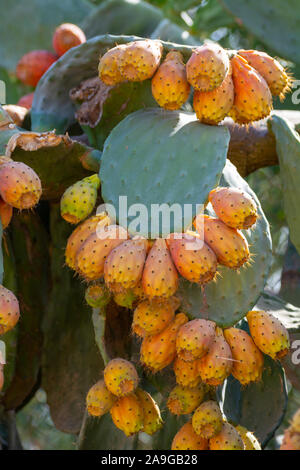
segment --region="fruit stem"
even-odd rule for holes
[[[95,334],[95,339],[104,363],[105,367],[110,360],[110,359],[107,353],[105,345],[105,340],[104,336],[105,332],[105,319],[106,321],[105,313],[104,311],[98,308],[94,308],[93,311],[92,318]]]

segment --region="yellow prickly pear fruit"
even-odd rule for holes
[[[183,387],[187,387],[192,388],[196,387],[201,381],[200,375],[198,370],[199,360],[190,361],[186,361],[176,356],[173,367],[176,378],[176,382]]]
[[[236,328],[229,328],[224,330],[224,335],[226,340],[230,347],[233,359],[232,375],[243,385],[248,385],[249,383],[261,380],[262,370],[263,372],[264,359],[262,354],[253,341],[249,334],[243,330]]]
[[[233,269],[237,269],[249,260],[250,256],[249,248],[247,240],[241,232],[228,226],[219,219],[208,216],[200,213],[195,220],[195,226],[199,231],[204,230],[204,240],[214,252],[216,255],[219,263]]]
[[[259,349],[264,353],[270,356],[275,360],[284,357],[288,352],[290,347],[289,334],[287,330],[279,320],[272,315],[264,311],[251,311],[247,313],[247,318],[251,335],[254,342]]]
[[[298,409],[298,410],[294,415],[292,419],[291,426],[291,427],[294,432],[300,433],[300,409]]]
[[[116,304],[120,306],[128,309],[132,309],[134,304],[138,301],[138,298],[133,289],[124,289],[118,292],[113,292],[113,299]]]
[[[205,394],[206,389],[203,384],[199,384],[199,385],[193,388],[188,388],[177,385],[173,388],[169,395],[167,402],[167,406],[171,413],[176,415],[180,415],[192,413],[199,405],[203,401]]]
[[[119,397],[127,395],[133,392],[137,387],[139,380],[137,372],[133,364],[126,360],[121,358],[115,358],[110,361],[107,365],[104,370],[104,378],[105,384],[108,390],[115,395]]]
[[[244,444],[240,435],[237,431],[232,425],[228,423],[224,423],[220,432],[209,440],[209,450],[244,450]]]
[[[200,436],[197,435],[194,430],[191,421],[189,421],[181,427],[175,436],[173,440],[171,450],[208,450],[208,441]]]
[[[3,230],[9,226],[7,225],[9,225],[13,215],[13,207],[4,202],[2,198],[0,196],[0,216],[2,227]]]
[[[162,302],[157,300],[148,301],[150,300],[145,300],[139,303],[135,309],[133,318],[132,329],[134,333],[142,338],[149,335],[155,335],[159,333],[165,329],[171,322],[174,318],[175,314],[175,309],[173,303],[168,299]]]
[[[218,218],[228,226],[237,229],[249,229],[256,221],[258,216],[257,211],[257,205],[253,198],[248,194],[241,190],[236,188],[219,187],[209,192],[209,200]]]
[[[234,101],[234,89],[231,70],[227,72],[226,76],[220,86],[210,91],[205,92],[197,91],[194,92],[193,103],[193,107],[199,120],[204,123],[215,125],[222,121],[227,116],[233,105]]]
[[[239,425],[234,428],[238,431],[242,439],[244,444],[245,450],[261,450],[261,447],[259,442],[252,432],[248,431],[245,427]]]
[[[189,320],[183,312],[176,315],[174,320],[160,333],[156,335],[148,336],[144,338],[141,346],[140,357],[141,363],[148,368],[154,373],[159,371],[171,364],[175,358],[176,354],[176,338],[179,328]]]
[[[162,56],[163,47],[160,41],[147,39],[132,42],[127,44],[119,58],[119,69],[123,79],[135,82],[138,81],[142,81],[151,78],[154,74],[158,67]]]
[[[142,430],[144,423],[144,415],[141,401],[139,399],[135,393],[128,394],[129,395],[119,398],[113,406],[110,411],[112,419],[115,425],[124,432],[126,436],[130,436]]]
[[[221,432],[223,424],[223,417],[220,409],[218,405],[215,401],[210,400],[201,404],[195,411],[192,418],[192,423],[194,431],[203,438],[210,439]]]
[[[212,321],[201,319],[195,319],[190,321],[181,327],[176,338],[176,348],[178,356],[185,361],[192,361],[196,359],[199,359],[206,354],[215,337],[215,332],[216,324]]]
[[[150,298],[160,297],[164,297],[166,298],[171,296],[176,292],[178,285],[178,275],[175,267],[164,239],[156,239],[148,255],[144,268],[142,279],[142,283],[145,294]]]
[[[183,58],[181,52],[171,51],[167,55],[163,63],[159,67],[152,79],[152,93],[159,106],[169,110],[177,110],[187,101],[190,91],[190,86],[187,80],[185,66],[183,62]]]
[[[149,393],[141,389],[137,389],[136,394],[141,404],[143,411],[144,418],[143,421],[143,426],[142,431],[150,435],[152,435],[160,429],[163,425],[163,421],[161,417],[160,410],[157,404],[154,400]]]
[[[96,384],[91,387],[87,395],[86,400],[86,405],[88,413],[93,416],[100,417],[109,411],[115,402],[117,398],[109,391],[105,385],[104,380],[99,380]]]
[[[8,289],[1,285],[0,286],[0,335],[4,334],[12,329],[18,323],[20,316],[19,302],[15,295]]]
[[[118,45],[105,53],[100,59],[98,70],[99,77],[105,84],[109,86],[113,86],[126,80],[122,77],[119,66],[120,64],[120,59],[127,45]]]
[[[214,339],[209,348],[208,354],[198,361],[198,372],[203,382],[213,386],[217,386],[223,383],[226,378],[231,374],[233,364],[231,351],[229,346],[225,339],[221,328],[216,327],[216,334]]]
[[[228,56],[225,50],[220,45],[209,43],[195,49],[192,54],[186,65],[187,78],[189,83],[195,88],[193,89],[203,92],[208,92],[220,86],[228,73],[230,65]]]
[[[97,192],[100,186],[100,180],[97,174],[85,178],[75,183],[66,190],[63,195],[60,203],[61,215],[66,221],[72,224],[76,224],[85,219],[91,213],[95,206],[97,198]]]
[[[111,298],[111,295],[105,285],[101,284],[93,284],[95,285],[91,285],[86,289],[85,294],[85,299],[88,305],[92,307],[93,308],[104,308],[109,302]]]

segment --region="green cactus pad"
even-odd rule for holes
[[[195,39],[186,31],[176,24],[172,23],[169,19],[163,19],[158,25],[156,29],[152,33],[151,38],[154,39],[161,39],[161,40],[174,42],[182,44],[197,46],[201,45],[201,43]]]
[[[131,114],[115,127],[105,142],[101,163],[100,176],[102,184],[102,196],[105,202],[113,205],[117,213],[117,219],[121,225],[126,225],[126,211],[122,210],[119,196],[127,196],[127,207],[131,208],[135,204],[142,204],[147,210],[145,224],[135,229],[132,223],[138,214],[128,217],[128,229],[131,234],[136,234],[136,229],[142,235],[148,238],[156,238],[182,229],[182,223],[187,229],[196,213],[196,204],[204,204],[211,189],[218,184],[225,163],[229,140],[227,128],[200,124],[191,113],[168,111],[156,108],[151,108]],[[151,211],[156,203],[157,207],[162,204],[178,204],[181,211],[184,204],[190,204],[192,209],[184,220],[171,220],[169,227],[163,220],[159,222]],[[157,227],[151,226],[152,221],[157,221]],[[108,212],[112,215],[108,207]]]
[[[220,275],[215,282],[210,282],[204,289],[183,279],[180,286],[179,295],[182,300],[182,309],[193,317],[207,318],[214,321],[221,327],[228,327],[233,325],[239,321],[247,312],[253,308],[264,287],[269,269],[271,260],[271,239],[268,223],[262,211],[259,201],[248,185],[238,173],[234,165],[227,161],[220,184],[220,185],[240,188],[251,195],[255,200],[258,206],[259,218],[253,230],[243,231],[248,241],[252,258],[250,265],[242,267],[238,272],[222,266],[217,267]],[[212,211],[210,215],[215,215]]]

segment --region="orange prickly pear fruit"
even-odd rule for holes
[[[127,46],[127,44],[123,45],[119,45],[107,51],[100,59],[98,70],[99,77],[105,84],[109,86],[113,86],[126,80],[121,74],[119,64],[120,66],[120,58],[122,57],[124,50]]]
[[[109,411],[117,399],[107,388],[105,385],[104,380],[99,380],[96,384],[92,386],[88,392],[86,399],[86,405],[88,413],[93,416],[100,417]]]
[[[134,333],[142,338],[149,335],[155,335],[159,333],[165,329],[171,322],[174,318],[175,314],[175,310],[174,306],[171,301],[167,300],[162,302],[157,300],[145,300],[139,303],[135,309],[133,319],[132,328]]]
[[[219,187],[209,192],[209,200],[218,218],[228,226],[237,229],[249,229],[256,221],[258,216],[257,211],[257,205],[253,198],[248,194],[236,188]]]
[[[252,432],[248,431],[244,426],[238,425],[239,426],[235,426],[235,428],[238,432],[240,435],[242,439],[244,444],[245,450],[261,450],[261,447],[259,442]]]
[[[197,386],[201,381],[200,374],[199,376],[198,366],[199,360],[188,361],[184,361],[184,360],[176,356],[173,367],[176,378],[176,382],[183,387],[193,388]]]
[[[272,95],[279,96],[281,100],[289,90],[292,83],[292,79],[287,73],[282,65],[275,59],[264,52],[253,50],[239,50],[237,54],[242,57],[264,78],[268,85],[272,94]]]
[[[51,65],[57,60],[57,56],[48,51],[44,50],[36,50],[25,54],[19,61],[16,68],[16,74],[18,79],[23,83],[27,85],[35,87],[38,83],[40,79]]]
[[[171,413],[176,415],[180,415],[192,413],[199,405],[203,401],[205,394],[205,388],[203,384],[199,384],[196,388],[189,388],[178,385],[175,386],[170,393],[167,402],[167,406]]]
[[[242,233],[236,229],[229,227],[219,219],[208,216],[207,215],[199,214],[195,220],[195,224],[199,231],[200,231],[203,226],[204,232],[204,240],[215,253],[219,263],[233,269],[237,269],[249,260],[250,256],[249,247],[246,239]]]
[[[152,93],[159,106],[169,110],[178,110],[186,102],[189,97],[190,91],[190,85],[187,80],[185,66],[183,62],[183,58],[181,53],[176,51],[170,51],[167,55],[163,63],[159,67],[152,79]]]
[[[166,298],[171,296],[176,292],[178,285],[178,275],[174,265],[165,241],[164,239],[156,239],[148,255],[144,268],[142,279],[143,288],[146,295],[151,298],[160,297],[164,297]]]
[[[209,450],[244,450],[244,444],[241,437],[237,431],[232,425],[228,423],[224,423],[220,432],[209,440]]]
[[[216,334],[214,339],[209,348],[208,354],[205,355],[202,359],[198,361],[198,372],[203,382],[213,386],[217,386],[223,383],[226,378],[231,374],[233,364],[231,351],[229,346],[225,339],[221,328],[216,327]]]
[[[197,435],[194,430],[191,421],[189,421],[181,427],[175,436],[173,440],[171,450],[208,450],[208,441],[200,436]]]
[[[127,44],[119,58],[119,69],[123,79],[135,82],[150,79],[156,71],[159,65],[162,56],[163,46],[159,40],[153,40],[148,39],[144,40],[134,41]]]
[[[106,386],[110,392],[117,396],[122,396],[127,395],[135,390],[138,384],[139,378],[136,370],[133,364],[126,360],[121,358],[115,358],[110,361],[107,365],[104,370],[104,379]]]
[[[224,330],[224,335],[226,340],[230,347],[232,353],[233,359],[232,375],[243,385],[248,385],[249,383],[261,380],[262,370],[263,372],[264,359],[262,354],[253,341],[249,334],[243,330],[236,328],[229,328]]]
[[[281,445],[280,450],[300,450],[300,433],[295,432],[290,428],[289,428],[285,430],[284,435],[283,441]]]
[[[183,312],[176,315],[174,320],[161,332],[156,335],[150,336],[146,336],[143,340],[141,347],[140,355],[141,363],[155,373],[168,366],[175,359],[176,353],[176,338],[179,328],[189,320]]]
[[[141,404],[143,411],[144,418],[142,431],[150,435],[153,435],[157,431],[163,426],[163,421],[161,417],[160,410],[157,404],[154,400],[149,393],[141,389],[137,389],[136,394]]]
[[[195,411],[192,418],[192,423],[194,431],[199,435],[204,438],[209,439],[220,433],[223,425],[223,417],[220,409],[218,405],[215,401],[209,400],[210,401],[203,402]]]
[[[76,269],[82,277],[83,277],[87,280],[96,280],[103,276],[104,272],[104,264],[107,257],[113,249],[122,243],[128,238],[127,231],[121,227],[116,225],[108,225],[110,226],[105,226],[90,235],[82,245],[80,248],[76,258]]]
[[[272,103],[272,96],[270,90],[266,81],[254,68],[250,66],[246,60],[237,54],[231,59],[232,73],[235,93],[234,106],[238,117],[248,122],[256,121],[264,118],[268,116],[273,108]]]
[[[168,242],[169,244],[169,249],[174,263],[178,271],[183,277],[191,282],[197,283],[203,285],[214,279],[217,271],[217,259],[215,254],[204,241],[200,238],[199,234],[191,232],[181,234],[172,234]]]
[[[61,199],[60,204],[61,216],[68,222],[72,224],[76,224],[80,222],[90,215],[95,206],[100,185],[100,180],[97,174],[85,178],[77,182],[68,188],[64,193]]]
[[[19,321],[20,315],[19,303],[15,295],[8,289],[1,285],[0,286],[0,335],[1,335],[11,330],[17,323]]]
[[[83,31],[77,25],[69,23],[64,23],[57,27],[55,30],[52,41],[53,43],[53,47],[58,56],[62,56],[65,53],[70,49],[79,45],[86,42],[86,37]]]
[[[9,226],[7,225],[9,225],[13,215],[13,208],[5,202],[4,202],[2,198],[0,196],[0,216],[2,227],[3,230]]]
[[[40,179],[33,169],[21,162],[8,161],[0,166],[0,194],[3,200],[8,204],[20,210],[33,208],[38,202],[41,196],[42,192],[41,182]]]
[[[141,280],[146,257],[147,251],[147,239],[138,238],[131,240],[127,240],[113,249],[105,261],[104,270],[104,280],[108,287],[116,288],[117,290],[121,288],[126,289],[135,287],[139,282]]]
[[[33,91],[32,93],[27,94],[21,97],[18,102],[17,105],[28,109],[30,110],[32,106],[34,95]]]
[[[113,406],[110,411],[112,419],[117,428],[121,429],[128,437],[142,430],[144,423],[144,414],[142,404],[141,402],[135,393],[128,394],[130,395],[119,398]]]
[[[298,410],[294,415],[291,422],[291,427],[294,432],[300,433],[300,409],[298,409]]]
[[[186,65],[187,79],[190,84],[195,88],[193,89],[203,92],[211,91],[220,86],[228,73],[230,66],[228,55],[224,49],[219,45],[210,43],[211,44],[205,44],[195,49],[192,54]]]
[[[234,99],[234,89],[231,70],[227,72],[227,73],[221,85],[211,91],[203,92],[195,90],[193,100],[193,107],[199,120],[204,123],[215,125],[222,121],[228,114],[233,105]]]
[[[111,299],[111,295],[107,288],[104,284],[93,284],[88,287],[85,292],[85,299],[88,305],[92,307],[93,308],[103,308],[109,303]]]
[[[251,311],[247,313],[247,318],[251,335],[254,342],[259,349],[265,354],[270,356],[275,360],[284,357],[288,352],[290,347],[289,334],[287,330],[279,320],[269,313],[262,311]]]
[[[201,319],[195,319],[190,321],[181,327],[176,338],[176,348],[178,356],[185,361],[191,361],[197,359],[199,359],[208,353],[209,348],[215,337],[215,332],[216,324],[212,321]]]

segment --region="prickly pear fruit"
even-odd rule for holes
[[[41,182],[38,176],[32,168],[21,162],[9,161],[0,165],[0,194],[3,200],[8,204],[20,210],[33,208],[38,202],[42,193]]]
[[[5,333],[12,329],[16,325],[19,320],[20,316],[19,303],[17,299],[13,293],[2,285],[0,285],[0,335]]]
[[[240,435],[232,425],[228,423],[224,423],[220,432],[209,440],[209,450],[244,450],[244,444]]]
[[[194,430],[191,421],[189,421],[181,427],[175,436],[172,443],[171,450],[208,450],[208,441],[200,436],[197,435]]]
[[[61,215],[66,221],[72,224],[76,224],[88,217],[94,208],[97,200],[97,192],[100,186],[100,180],[97,174],[85,178],[77,182],[68,188],[64,193],[61,199],[60,205]]]
[[[93,308],[103,308],[109,303],[111,298],[111,294],[107,288],[104,284],[93,284],[88,287],[85,292],[85,299],[88,305],[92,307]]]
[[[281,100],[285,97],[285,95],[290,89],[292,83],[292,79],[285,70],[283,66],[275,59],[266,53],[261,51],[251,50],[239,50],[237,54],[242,57],[264,78],[268,85],[272,94],[272,95],[279,96]]]
[[[142,430],[144,425],[143,414],[144,416],[142,405],[139,399],[134,392],[129,395],[119,398],[113,406],[110,411],[112,419],[115,425],[124,432],[126,436],[130,436]]]
[[[247,318],[251,335],[254,342],[259,349],[264,353],[270,356],[275,360],[284,357],[288,352],[290,347],[289,334],[287,330],[279,320],[269,313],[262,311],[251,311],[247,313]]]
[[[174,263],[178,271],[183,277],[191,282],[197,283],[203,285],[213,280],[215,277],[217,269],[217,259],[215,254],[204,241],[200,238],[199,234],[191,232],[181,234],[171,234],[169,241],[169,249]]]
[[[199,360],[189,361],[185,361],[176,356],[173,367],[176,378],[176,382],[183,387],[187,387],[192,388],[196,387],[201,381],[198,369],[198,364]]]
[[[171,413],[176,415],[180,415],[192,413],[199,405],[203,401],[205,394],[205,388],[203,384],[199,384],[196,388],[190,388],[184,387],[177,385],[172,389],[169,395],[167,402],[167,406]]]
[[[240,117],[243,121],[250,122],[262,119],[268,116],[272,109],[272,96],[267,83],[263,77],[252,67],[248,63],[245,59],[238,55],[235,55],[231,60],[232,72],[235,94],[234,105],[237,115],[237,119]]]
[[[228,56],[225,50],[217,44],[204,44],[204,45],[195,49],[192,54],[186,65],[187,78],[189,83],[195,88],[193,89],[203,92],[208,92],[220,86],[228,73],[230,65]]]
[[[255,382],[261,380],[264,362],[263,355],[257,347],[248,333],[243,330],[236,328],[229,328],[224,330],[224,335],[226,340],[230,347],[232,353],[233,359],[232,375],[243,385],[247,385],[251,382]]]
[[[191,361],[203,357],[208,351],[215,337],[215,332],[216,324],[211,321],[203,319],[195,319],[190,321],[181,327],[176,338],[176,348],[178,356],[185,361]]]
[[[86,42],[86,37],[83,31],[77,25],[70,23],[64,23],[56,28],[52,39],[53,47],[58,56],[62,56],[65,53],[70,49],[79,45]]]
[[[125,308],[130,309],[132,309],[134,304],[138,301],[138,298],[133,289],[123,289],[123,290],[119,292],[115,292],[113,295],[114,302],[118,305]]]
[[[117,396],[122,396],[127,395],[135,390],[138,384],[139,378],[136,370],[133,364],[126,360],[121,358],[115,358],[110,361],[107,365],[104,370],[104,379],[106,386],[110,392]]]
[[[21,97],[17,103],[17,105],[28,109],[30,110],[31,109],[34,97],[34,92],[27,94]]]
[[[4,377],[3,368],[3,364],[0,364],[0,393],[2,389],[4,384]]]
[[[157,431],[163,426],[163,421],[161,417],[160,410],[157,404],[154,400],[149,393],[141,389],[137,389],[136,394],[141,404],[143,411],[144,418],[143,421],[143,426],[142,431],[150,435],[152,435]]]
[[[159,65],[162,55],[163,47],[160,41],[147,39],[145,40],[134,41],[127,44],[119,58],[119,69],[123,79],[135,82],[150,79],[156,71]]]
[[[40,79],[50,66],[57,60],[57,56],[48,51],[44,50],[36,50],[25,54],[19,61],[16,68],[16,74],[18,79],[23,83],[27,85],[35,87],[38,83]]]
[[[204,92],[195,90],[193,100],[193,107],[199,120],[204,123],[215,125],[222,121],[228,114],[233,105],[234,99],[234,89],[231,70],[229,70],[220,86],[210,91]]]
[[[159,105],[164,108],[170,110],[178,110],[186,102],[189,97],[190,90],[190,86],[187,80],[185,66],[183,62],[183,58],[181,52],[171,51],[167,55],[163,63],[159,67],[156,73],[153,77],[151,82],[153,96]]]
[[[174,306],[171,301],[167,300],[163,302],[156,300],[148,301],[150,300],[145,300],[139,303],[135,309],[133,318],[132,329],[134,333],[142,338],[149,335],[155,335],[159,333],[165,329],[171,322],[174,318],[175,314],[175,310]]]
[[[231,374],[233,364],[231,351],[229,346],[225,339],[221,328],[216,327],[216,334],[214,339],[209,348],[208,354],[198,361],[198,371],[203,382],[213,386],[217,386],[223,383],[226,378]]]
[[[198,230],[204,229],[204,240],[214,252],[216,255],[219,263],[233,269],[237,269],[249,260],[250,254],[247,240],[241,232],[228,226],[219,219],[208,216],[200,213],[195,220],[195,225]]]
[[[234,428],[238,431],[242,439],[244,444],[245,450],[261,450],[261,447],[259,442],[252,432],[248,431],[245,427],[239,425]]]
[[[76,269],[82,277],[83,277],[87,280],[96,280],[103,276],[104,272],[104,264],[107,257],[113,249],[122,243],[128,238],[127,231],[121,227],[116,225],[110,225],[104,227],[96,232],[91,234],[86,240],[80,248],[76,258]]]
[[[156,239],[148,255],[144,268],[142,279],[143,288],[146,295],[151,298],[160,297],[164,297],[166,298],[171,296],[176,292],[178,285],[178,275],[174,265],[165,241],[164,239]]]
[[[218,405],[215,401],[210,400],[201,404],[195,411],[192,418],[192,423],[194,431],[199,435],[204,438],[209,439],[220,433],[223,425],[223,419],[221,411]]]
[[[176,338],[179,328],[189,320],[184,313],[180,313],[175,316],[175,318],[162,332],[152,336],[146,336],[143,340],[141,347],[140,356],[141,363],[148,368],[154,373],[159,371],[171,364],[176,355]]]
[[[115,402],[117,398],[109,391],[105,385],[104,380],[100,380],[90,388],[87,395],[86,400],[86,404],[87,410],[90,415],[100,417],[109,411]]]
[[[126,80],[122,77],[119,66],[121,57],[127,45],[119,45],[107,51],[100,59],[98,70],[99,77],[105,84],[109,86],[113,86]]]
[[[284,438],[280,448],[280,450],[300,450],[300,433],[295,432],[290,428],[289,428],[285,430],[284,434]]]
[[[127,240],[113,249],[105,261],[104,270],[104,279],[107,286],[117,290],[133,288],[139,283],[142,277],[147,251],[147,239],[138,238],[131,240]]]
[[[256,203],[250,195],[237,188],[218,187],[209,193],[209,200],[216,214],[220,220],[230,227],[237,229],[249,229],[256,221],[258,216]]]
[[[298,409],[298,410],[294,415],[291,422],[291,427],[294,432],[296,432],[300,433],[300,409]]]
[[[2,198],[0,196],[0,217],[3,230],[9,226],[7,225],[9,225],[13,215],[13,208],[5,202],[4,202]]]

